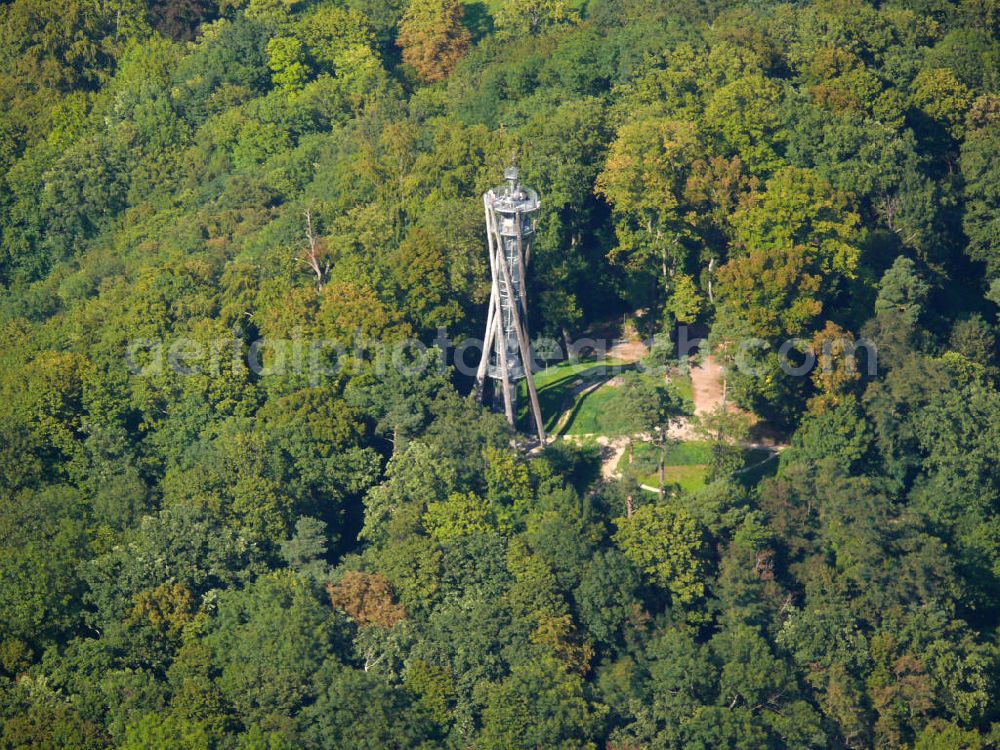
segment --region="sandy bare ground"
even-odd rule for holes
[[[649,350],[645,343],[639,341],[621,340],[617,340],[607,352],[607,357],[629,363],[635,362],[641,360],[648,354]]]
[[[725,400],[724,372],[722,366],[714,356],[708,355],[702,358],[702,362],[694,365],[690,368],[695,414],[699,415],[715,411]]]
[[[618,477],[617,466],[628,445],[629,438],[625,436],[610,438],[607,435],[564,435],[561,439],[578,444],[582,444],[586,441],[593,440],[600,448],[602,478],[610,480]]]
[[[611,439],[604,438],[605,443],[602,447],[602,465],[601,469],[602,477],[607,480],[613,479],[618,475],[617,468],[618,464],[625,452],[629,441],[627,437],[619,437]],[[601,442],[599,437],[598,444]]]

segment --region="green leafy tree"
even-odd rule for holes
[[[693,278],[685,274],[678,274],[673,281],[673,288],[665,306],[665,310],[671,320],[681,324],[692,324],[696,321],[702,309],[704,301]]]
[[[849,278],[855,274],[859,263],[858,228],[859,218],[846,195],[835,192],[830,185],[813,171],[788,167],[780,170],[766,182],[764,191],[751,195],[730,218],[737,242],[750,251],[764,251],[796,246],[807,248],[816,255],[816,264],[828,276],[837,273]]]
[[[54,639],[67,636],[80,621],[83,590],[80,567],[85,562],[89,539],[85,505],[77,492],[68,486],[52,485],[35,491],[27,490],[0,501],[0,537],[4,542],[0,549],[0,569],[6,582],[0,594],[0,641],[10,647],[16,642],[45,647]]]
[[[912,84],[912,103],[933,122],[941,127],[958,140],[964,132],[964,122],[967,111],[972,102],[971,92],[958,80],[949,68],[921,70]]]
[[[649,117],[622,125],[610,148],[604,169],[597,178],[595,190],[609,201],[620,218],[615,227],[619,245],[610,255],[612,260],[659,277],[660,288],[669,290],[671,276],[685,267],[688,253],[684,241],[690,234],[683,203],[683,191],[692,162],[700,155],[701,149],[695,125],[688,122]]]
[[[695,520],[686,512],[668,504],[649,504],[639,507],[630,518],[617,519],[618,530],[613,539],[627,558],[647,575],[652,582],[670,592],[675,602],[680,605],[691,605],[704,595],[706,569],[703,556],[703,532]]]
[[[737,340],[740,333],[770,341],[803,333],[822,311],[822,277],[813,264],[810,250],[801,246],[752,251],[746,256],[734,258],[719,270],[718,302],[716,327],[723,336]]]
[[[252,723],[264,721],[273,716],[292,716],[314,697],[312,681],[326,662],[335,660],[336,649],[343,636],[342,626],[330,608],[322,604],[312,584],[294,575],[277,572],[261,578],[244,591],[228,591],[219,601],[218,612],[211,622],[205,637],[219,672],[218,684],[223,694],[244,720]]]
[[[575,591],[574,598],[581,620],[588,632],[598,639],[611,643],[623,633],[630,619],[641,616],[641,603],[638,597],[639,575],[622,553],[613,549],[597,553],[590,561],[582,573],[579,585]]]
[[[324,574],[326,566],[325,560],[328,550],[328,538],[325,523],[317,519],[302,515],[296,522],[293,537],[281,544],[281,554],[291,569],[313,577],[319,577]]]
[[[715,409],[700,416],[696,429],[711,443],[712,456],[708,476],[709,481],[725,477],[740,469],[743,463],[743,447],[749,432],[749,418],[746,414],[731,409],[726,403],[718,405]]]
[[[909,258],[900,255],[886,272],[879,283],[879,293],[875,303],[875,314],[888,314],[897,316],[910,328],[916,325],[922,311],[922,306],[929,291],[929,286],[921,277],[917,271],[916,264]]]
[[[100,726],[83,718],[78,710],[68,704],[42,682],[26,678],[15,684],[6,683],[0,697],[0,743],[7,747],[16,748],[41,747],[61,747],[76,750],[97,750],[108,746],[109,738]]]
[[[488,505],[473,493],[463,494],[454,493],[443,502],[429,502],[424,518],[424,523],[432,537],[441,542],[446,542],[458,536],[492,531],[495,525]]]
[[[266,49],[268,57],[268,65],[273,73],[273,80],[276,85],[292,90],[301,88],[308,76],[308,72],[305,62],[305,51],[302,42],[293,37],[275,37],[268,42]]]
[[[680,398],[673,388],[644,375],[632,372],[626,374],[617,399],[618,405],[634,433],[638,433],[640,437],[653,443],[658,448],[658,468],[662,498],[663,493],[665,454],[669,441],[669,429],[671,421],[676,421],[682,413]],[[632,463],[632,446],[633,438],[630,437],[629,450],[629,462]]]
[[[149,714],[127,728],[125,740],[121,747],[130,750],[137,750],[143,748],[162,750],[169,748],[178,748],[182,750],[210,750],[213,744],[213,738],[201,723],[170,715]]]
[[[974,259],[985,263],[991,277],[995,277],[1000,271],[1000,256],[997,252],[997,239],[1000,235],[1000,195],[997,188],[1000,176],[996,174],[997,166],[997,143],[1000,137],[1000,103],[994,98],[984,96],[977,99],[969,113],[967,131],[961,150],[960,165],[965,183],[964,187],[965,209],[962,228],[969,241],[966,252]]]
[[[581,678],[566,671],[564,667],[552,657],[544,657],[513,668],[510,676],[501,683],[487,687],[483,697],[486,702],[479,742],[483,748],[522,748],[529,750],[539,746],[567,750],[571,748],[584,750],[596,747],[593,739],[605,710],[603,706],[592,706],[586,698]]]
[[[350,50],[360,47],[372,48],[376,41],[372,26],[374,18],[355,7],[344,7],[326,3],[315,5],[304,14],[298,17],[294,25],[294,36],[304,43],[309,57],[322,72],[333,73],[348,60],[345,56]]]
[[[704,117],[727,152],[726,157],[737,153],[753,174],[765,176],[777,170],[782,164],[781,154],[787,134],[782,125],[779,112],[784,95],[782,88],[778,83],[759,72],[753,72],[717,89],[712,95],[705,108]]]
[[[494,21],[499,35],[506,38],[528,35],[535,35],[550,27],[577,23],[580,19],[579,13],[563,0],[541,0],[541,2],[527,2],[523,0],[505,0],[495,14]]]
[[[302,734],[306,748],[320,750],[324,748],[349,746],[365,750],[404,750],[408,748],[432,747],[439,731],[429,713],[408,690],[388,685],[374,673],[338,666],[330,663],[316,677],[318,698],[314,704],[303,710],[301,717],[304,725]]]

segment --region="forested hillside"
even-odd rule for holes
[[[409,0],[12,0],[0,11],[0,748],[603,750],[813,748],[960,750],[1000,747],[1000,368],[996,342],[1000,281],[1000,18],[996,0],[753,0]],[[441,342],[482,335],[490,287],[481,196],[513,160],[543,202],[529,273],[530,329],[562,342],[623,317],[667,351],[679,324],[705,331],[726,371],[728,397],[789,440],[767,476],[734,472],[730,447],[719,430],[706,486],[657,494],[602,476],[596,447],[559,440],[530,456],[513,445],[508,423],[471,397],[471,380],[411,346],[393,368],[371,346],[338,369],[314,341]],[[779,367],[782,342],[816,350],[846,337],[874,342],[878,367],[851,369],[838,343],[830,366],[798,377]],[[313,367],[286,367],[300,345]],[[653,406],[635,422],[658,430]]]

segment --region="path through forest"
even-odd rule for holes
[[[691,378],[693,407],[695,418],[711,413],[726,403],[726,388],[724,371],[720,362],[712,355],[708,354],[697,361],[692,361],[689,372]],[[604,479],[608,480],[620,477],[617,467],[628,446],[630,436],[610,436],[598,434],[582,434],[578,435],[562,435],[562,439],[580,443],[594,441],[601,449],[601,474]],[[551,439],[556,439],[570,415],[572,404],[592,391],[611,386],[606,382],[579,383],[568,397]],[[691,419],[685,417],[674,421],[668,428],[669,439],[682,442],[704,439]],[[620,342],[612,351],[617,359],[625,361],[636,361],[644,355],[647,347],[637,342]],[[745,448],[766,448],[775,452],[761,463],[771,460],[784,446],[747,441]],[[631,439],[643,440],[648,439],[646,435],[634,435]],[[653,488],[643,487],[651,491],[659,491]],[[742,470],[754,469],[755,465]]]
[[[713,355],[706,355],[699,363],[692,363],[690,370],[694,411],[696,417],[713,412],[725,403],[726,388],[723,367]],[[607,480],[619,478],[617,467],[628,446],[630,436],[609,437],[605,435],[587,434],[572,436],[567,435],[562,438],[577,441],[593,440],[600,447],[602,463],[601,470],[602,477]],[[703,435],[699,434],[691,419],[682,418],[669,425],[668,434],[670,439],[682,442],[704,439]],[[741,469],[738,473],[747,471],[769,461],[782,450],[784,446],[752,441],[742,444],[747,448],[763,448],[773,451],[771,455],[754,465]],[[582,391],[587,392],[607,385],[601,383],[587,385]],[[631,439],[648,440],[647,435],[634,435]],[[658,492],[656,488],[642,486],[646,490]]]
[[[695,416],[711,412],[724,402],[725,390],[723,368],[712,355],[702,358],[701,362],[692,364],[690,371],[692,386],[692,396]],[[600,446],[602,461],[601,473],[604,479],[613,479],[618,477],[617,466],[627,447],[629,440],[628,436],[611,437],[604,435],[588,434],[574,436],[564,435],[563,439],[574,441],[594,440]],[[671,424],[667,433],[672,440],[687,441],[700,439],[690,419],[684,418]],[[606,384],[589,384],[574,394],[574,398],[578,398],[585,393],[607,385]],[[563,423],[568,412],[560,419],[559,428]]]
[[[707,355],[698,363],[691,366],[690,371],[692,383],[692,392],[695,414],[699,415],[712,412],[719,406],[724,403],[725,393],[724,371],[721,365],[713,355]]]

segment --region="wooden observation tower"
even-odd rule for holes
[[[530,401],[530,406],[539,440],[544,443],[545,431],[532,372],[534,363],[528,335],[525,273],[529,260],[537,215],[540,205],[537,193],[519,185],[517,167],[510,167],[505,172],[506,185],[489,190],[483,195],[492,284],[482,358],[477,371],[476,388],[481,397],[485,395],[484,385],[487,377],[493,381],[494,402],[502,399],[504,413],[512,427],[515,422],[517,390],[517,381],[525,378]]]

